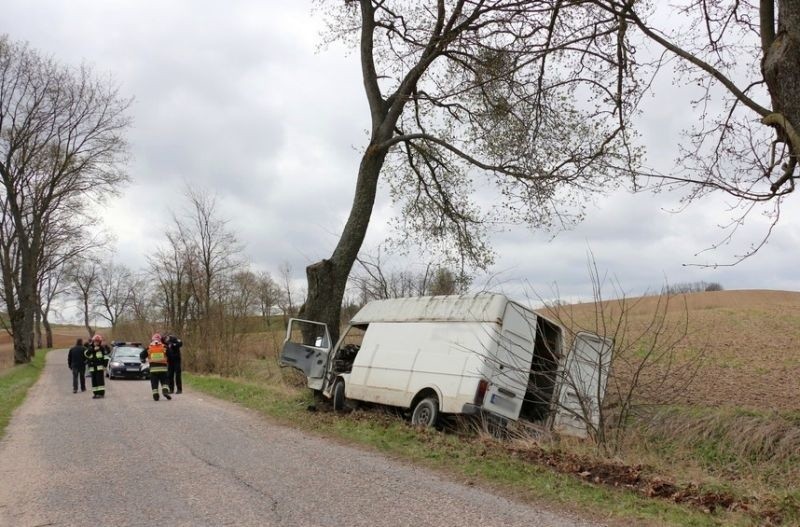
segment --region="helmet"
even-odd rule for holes
[[[152,336],[151,341],[156,341],[160,342],[161,340],[161,335],[158,333],[154,333]]]
[[[102,342],[103,339],[101,335],[100,334],[96,334],[92,337],[92,341],[95,342]]]

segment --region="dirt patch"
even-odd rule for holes
[[[503,444],[502,448],[516,457],[541,466],[546,466],[559,473],[569,474],[594,484],[624,489],[635,492],[649,498],[663,499],[679,504],[688,505],[710,514],[720,511],[740,511],[758,519],[758,525],[781,525],[782,517],[778,508],[771,503],[761,503],[755,498],[747,498],[737,497],[730,493],[704,489],[695,483],[687,483],[681,484],[659,475],[651,473],[650,469],[642,465],[627,465],[622,463],[599,461],[566,452],[545,450],[540,447],[527,445],[523,447]]]
[[[67,348],[74,345],[76,338],[86,338],[86,329],[82,327],[63,326],[54,330],[53,337],[54,348]],[[12,339],[5,331],[0,334],[0,371],[12,367],[14,363],[13,360],[14,355]]]

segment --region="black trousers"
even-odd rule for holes
[[[150,380],[152,391],[153,398],[158,401],[159,395],[159,384],[161,384],[161,390],[165,396],[170,393],[170,389],[167,384],[167,372],[163,371],[158,371],[154,372],[151,370],[150,376]]]
[[[91,374],[93,396],[94,395],[103,397],[105,394],[104,373],[102,370],[96,371],[95,368],[91,368]]]
[[[181,374],[182,370],[180,361],[178,361],[169,363],[167,373],[168,385],[171,392],[175,392],[176,387],[178,392],[182,392],[182,381]]]
[[[73,391],[77,391],[79,383],[81,391],[85,391],[85,365],[78,367],[73,367],[71,371],[72,371],[72,379]]]

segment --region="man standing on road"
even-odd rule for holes
[[[167,379],[168,361],[165,347],[160,334],[156,333],[152,337],[151,341],[147,349],[143,350],[140,354],[140,359],[143,361],[147,360],[150,364],[150,378],[153,400],[158,401],[160,397],[159,392],[159,382],[161,385],[162,393],[166,399],[171,400],[170,389],[167,385]]]
[[[165,336],[166,353],[168,364],[167,379],[170,392],[180,394],[182,393],[182,380],[181,375],[182,371],[181,364],[181,353],[182,341],[174,335],[169,335]]]
[[[91,374],[93,398],[103,398],[105,394],[104,373],[107,362],[107,347],[103,345],[102,335],[95,334],[84,353]]]
[[[86,392],[85,381],[85,376],[86,358],[84,354],[86,348],[84,347],[82,338],[77,338],[75,346],[69,349],[67,358],[68,366],[72,372],[72,377],[73,393],[77,393],[78,385],[78,380],[80,380],[80,388],[82,392]]]

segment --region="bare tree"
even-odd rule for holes
[[[288,323],[288,318],[297,314],[293,296],[294,296],[294,289],[291,278],[292,268],[288,262],[284,262],[279,268],[280,278],[281,295],[279,301],[279,306],[282,311],[284,320],[284,324]],[[302,316],[307,316],[304,310]]]
[[[96,296],[98,305],[98,314],[109,323],[113,332],[120,319],[131,306],[133,292],[132,273],[125,265],[112,263],[104,266],[99,271],[94,286],[94,292]]]
[[[232,309],[238,306],[241,298],[233,299],[236,286],[235,276],[244,269],[239,242],[227,226],[227,221],[218,216],[215,198],[205,192],[190,189],[185,193],[190,206],[183,215],[173,217],[174,226],[167,234],[168,244],[154,257],[150,258],[151,270],[159,285],[154,301],[163,309],[163,330],[183,332],[188,365],[204,371],[218,371],[232,366],[227,354],[233,332],[231,324]],[[252,300],[252,290],[248,294],[248,302]]]
[[[359,303],[362,305],[371,300],[432,295],[447,295],[464,293],[467,289],[472,277],[457,274],[445,266],[431,262],[426,264],[423,270],[417,271],[407,268],[397,269],[382,261],[380,249],[376,256],[362,255],[356,260],[360,267],[351,277],[351,281],[359,294]]]
[[[67,276],[67,264],[62,261],[62,264],[48,269],[43,275],[40,280],[39,290],[41,307],[40,308],[40,316],[45,332],[45,346],[49,348],[53,348],[53,333],[49,318],[52,308],[53,303],[57,298],[66,294],[69,290],[69,286]],[[41,347],[41,343],[36,344]]]
[[[149,322],[156,320],[154,300],[155,295],[153,291],[157,289],[160,282],[154,284],[148,276],[144,274],[136,274],[131,277],[131,291],[130,308],[132,320],[136,325],[141,327],[140,331],[145,329]],[[170,326],[177,331],[184,329],[182,325]]]
[[[189,315],[189,310],[193,297],[189,277],[188,255],[182,242],[180,234],[177,230],[166,232],[167,243],[159,248],[155,255],[148,257],[151,274],[157,284],[158,292],[155,296],[156,302],[161,308],[163,312],[163,322],[175,331],[184,333]],[[139,308],[140,315],[144,313],[144,308],[148,300],[147,296],[141,296],[136,304]]]
[[[566,341],[570,346],[587,334],[598,335],[599,339],[582,338],[586,344],[582,352],[579,347],[573,347],[571,361],[583,361],[583,365],[551,364],[543,369],[556,375],[562,391],[569,390],[571,397],[557,397],[552,401],[536,401],[536,386],[525,395],[538,403],[548,404],[570,418],[585,424],[588,434],[601,449],[617,453],[622,447],[633,417],[641,416],[643,409],[671,404],[683,398],[702,363],[704,349],[686,349],[689,321],[689,312],[683,297],[669,293],[670,288],[665,286],[660,295],[629,299],[617,282],[608,284],[598,271],[595,261],[590,257],[589,269],[594,301],[577,305],[556,301],[545,302],[543,314],[564,328]],[[612,300],[604,298],[604,289],[613,288]]]
[[[87,331],[89,340],[93,337],[95,331],[91,324],[93,318],[96,312],[96,305],[95,292],[101,269],[97,259],[87,253],[87,257],[79,259],[69,268],[68,275],[74,294],[80,305],[83,318],[84,325]]]
[[[188,189],[186,195],[190,203],[190,211],[185,218],[177,219],[175,223],[180,242],[187,257],[185,261],[190,269],[188,276],[191,289],[202,317],[210,313],[215,290],[221,280],[240,265],[238,258],[242,248],[235,236],[227,227],[227,221],[219,218],[216,209],[216,198],[204,192]]]
[[[15,348],[15,363],[29,362],[33,351],[34,318],[41,308],[37,289],[42,257],[49,240],[50,227],[64,221],[76,221],[94,216],[92,201],[116,190],[127,179],[121,167],[127,147],[122,135],[129,122],[125,114],[129,102],[120,98],[116,89],[97,79],[87,67],[75,69],[62,67],[36,53],[25,45],[11,42],[6,36],[0,36],[0,202],[0,269],[2,273],[3,291]]]
[[[267,326],[270,327],[270,318],[272,313],[272,309],[280,304],[281,294],[280,288],[268,272],[261,272],[257,275],[258,291],[259,311]]]

